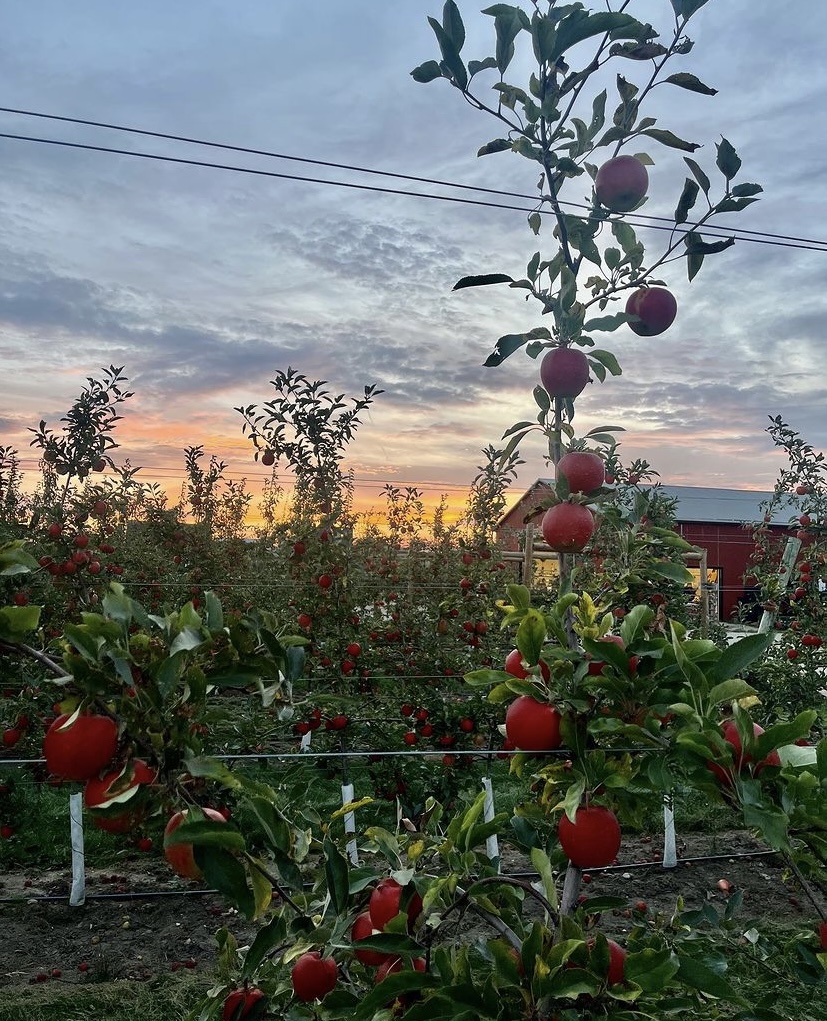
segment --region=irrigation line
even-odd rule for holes
[[[211,889],[202,889],[171,891],[137,891],[118,893],[86,894],[86,901],[118,901],[149,900],[160,898],[220,895],[220,891]],[[772,849],[733,853],[696,856],[678,859],[677,865],[688,865],[710,861],[744,859],[761,857],[778,856],[781,852]],[[658,861],[648,861],[583,869],[590,874],[596,873],[619,872],[650,868],[664,868]],[[45,895],[29,897],[0,897],[0,903],[45,903],[66,902],[70,899],[68,895]],[[505,879],[540,879],[540,874],[532,871],[520,871],[501,874]],[[312,888],[313,884],[307,883],[306,888]]]
[[[777,856],[783,853],[775,849],[741,852],[725,853],[678,858],[677,865],[689,865],[702,862],[724,860]],[[582,872],[590,874],[609,872],[622,872],[634,869],[656,868],[665,869],[658,859],[652,861],[594,867],[583,867]],[[518,878],[540,878],[540,873],[527,871],[508,874]]]
[[[427,758],[445,754],[483,758],[493,755],[508,755],[523,754],[537,756],[571,757],[572,751],[566,748],[529,750],[521,749],[458,749],[451,746],[445,746],[428,750],[413,750],[382,751],[376,750],[316,751],[312,749],[302,752],[269,753],[261,752],[207,755],[205,757],[223,761],[298,760],[312,759],[386,757]],[[9,766],[45,765],[46,759],[0,759],[0,767]],[[612,752],[635,754],[656,750],[651,747],[612,748]]]

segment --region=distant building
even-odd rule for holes
[[[761,521],[764,514],[762,504],[772,498],[772,492],[661,485],[659,489],[663,496],[677,501],[675,530],[689,543],[707,551],[708,582],[717,586],[717,604],[719,620],[730,620],[736,605],[745,594],[744,578],[753,548],[753,538],[749,527]],[[525,517],[542,502],[554,484],[554,479],[538,479],[499,522],[497,531],[498,541],[505,550],[518,550],[524,545]],[[767,527],[778,537],[790,535],[790,519],[799,512],[791,504],[776,511]]]

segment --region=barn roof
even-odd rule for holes
[[[761,505],[772,499],[774,493],[766,491],[725,489],[701,487],[661,485],[660,490],[664,496],[677,500],[676,519],[681,522],[718,523],[749,523],[761,521],[765,510]],[[785,526],[796,511],[794,504],[783,497],[773,511],[771,524]]]
[[[747,490],[665,485],[659,487],[661,494],[677,501],[676,518],[679,523],[731,523],[738,524],[758,522],[763,517],[764,509],[761,505],[771,499],[774,494],[770,491]],[[789,498],[782,497],[774,510],[770,524],[778,526],[788,526],[791,518],[799,513],[793,501]],[[506,518],[533,492],[539,487],[555,485],[552,478],[541,478],[527,491],[507,513]]]

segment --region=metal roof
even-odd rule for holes
[[[700,487],[662,485],[659,490],[664,496],[677,499],[676,520],[680,522],[729,523],[742,524],[760,522],[766,510],[761,505],[773,498],[774,492]],[[792,501],[783,496],[773,510],[771,524],[784,526],[788,525],[792,516],[798,513]]]
[[[775,494],[771,491],[743,490],[686,486],[675,486],[662,484],[658,490],[666,497],[677,500],[676,519],[679,523],[757,523],[763,518],[764,509],[761,505],[771,499]],[[770,523],[779,526],[789,526],[791,518],[797,517],[800,512],[791,497],[782,496],[774,509]],[[541,478],[535,484],[554,485],[554,478]]]

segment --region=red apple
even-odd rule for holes
[[[386,924],[402,910],[402,901],[406,888],[402,886],[391,876],[381,880],[374,889],[369,900],[368,911],[373,925],[376,929],[383,930]],[[407,911],[410,926],[422,911],[422,900],[419,894],[413,891],[408,902]]]
[[[507,710],[505,724],[507,739],[518,749],[529,751],[550,751],[560,747],[561,743],[560,727],[561,715],[555,707],[548,703],[541,702],[528,695],[523,695],[514,700]]]
[[[601,205],[614,212],[628,212],[637,206],[645,196],[648,189],[649,180],[646,166],[633,155],[619,155],[602,164],[597,173],[594,186],[596,196]]]
[[[624,982],[625,962],[627,954],[625,949],[613,940],[607,939],[609,951],[609,966],[607,976],[608,985],[615,985]]]
[[[573,398],[580,394],[590,380],[588,359],[581,351],[566,347],[557,347],[548,351],[541,362],[540,371],[541,382],[550,397]]]
[[[266,1000],[264,992],[255,986],[232,990],[225,1000],[221,1017],[223,1021],[241,1021],[248,1017],[262,1017],[266,1008]],[[262,1005],[255,1009],[258,1004]]]
[[[562,849],[573,865],[583,868],[588,867],[599,867],[611,864],[617,856],[621,842],[621,830],[617,819],[613,812],[601,805],[580,806],[576,811],[574,824],[564,813],[558,825],[558,837]]]
[[[563,553],[576,553],[583,550],[593,535],[595,528],[594,516],[588,507],[578,504],[562,503],[549,508],[542,519],[541,528],[544,539],[553,550]]]
[[[309,951],[298,958],[291,971],[291,981],[296,998],[303,1002],[311,1002],[317,999],[322,999],[336,986],[338,979],[338,969],[334,958],[322,958],[318,951]]]
[[[169,820],[164,831],[164,855],[175,873],[184,878],[199,880],[204,877],[194,858],[192,844],[169,844],[169,837],[184,821],[197,821],[205,815],[209,819],[222,823],[227,823],[222,814],[216,810],[209,808],[177,811]]]
[[[530,675],[523,665],[523,659],[522,655],[518,649],[513,649],[506,657],[503,670],[520,679],[524,679]],[[548,681],[550,677],[550,670],[547,663],[541,660],[540,665],[541,675],[544,680]]]
[[[92,812],[94,825],[109,833],[125,833],[134,828],[147,814],[149,807],[140,796],[140,786],[154,783],[157,773],[142,760],[135,760],[122,768],[108,772],[102,777],[93,777],[87,780],[84,791],[84,805]]]
[[[586,451],[570,451],[561,458],[556,467],[558,477],[565,478],[571,493],[581,492],[585,494],[591,493],[603,486],[605,477],[605,465],[602,457],[595,453]]]
[[[744,753],[740,734],[734,720],[727,720],[721,725],[722,734],[725,742],[733,747],[734,766],[730,769],[724,768],[713,762],[707,762],[707,768],[725,785],[732,786],[733,780],[733,773],[740,773],[742,769],[752,761],[751,755]],[[765,766],[780,766],[781,762],[777,751],[773,750],[762,760],[756,764],[753,773],[757,776]],[[753,724],[753,735],[757,737],[765,732],[759,724]]]
[[[355,918],[351,931],[351,940],[355,944],[360,940],[382,932],[375,928],[371,918],[370,911],[364,911]],[[354,952],[357,959],[367,966],[379,966],[389,959],[391,955],[379,951],[355,947]]]
[[[401,972],[404,968],[403,959],[398,956],[393,957],[389,957],[378,969],[375,976],[375,983],[377,984],[383,981],[389,975]],[[412,969],[419,972],[424,972],[426,967],[425,959],[420,957],[411,959]]]
[[[70,724],[71,715],[62,713],[50,726],[43,740],[43,752],[49,772],[63,779],[85,781],[99,772],[113,760],[118,744],[118,724],[109,717],[92,714],[80,714]]]
[[[661,287],[642,287],[631,293],[624,308],[627,314],[639,316],[640,322],[629,322],[629,328],[639,336],[648,337],[659,335],[667,330],[672,324],[677,314],[677,302],[671,292]]]

